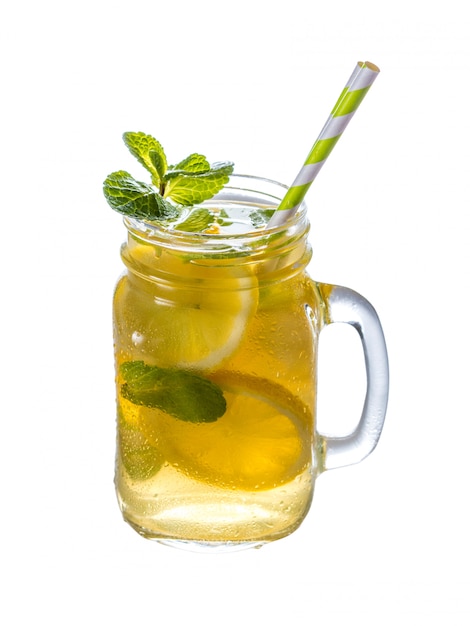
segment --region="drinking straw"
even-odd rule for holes
[[[333,108],[331,113],[312,148],[303,166],[273,215],[268,223],[267,228],[275,227],[284,224],[299,208],[309,188],[350,121],[380,71],[377,66],[369,62],[359,62],[356,66]]]

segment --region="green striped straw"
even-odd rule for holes
[[[268,223],[267,228],[275,227],[284,224],[298,209],[312,183],[347,126],[380,71],[378,67],[369,62],[359,62],[353,72],[337,101],[330,115],[312,148],[303,166],[273,215]]]

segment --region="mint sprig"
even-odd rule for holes
[[[123,363],[120,368],[120,372],[125,382],[121,386],[121,393],[124,398],[135,404],[152,408],[157,408],[180,420],[197,423],[204,422],[214,422],[226,412],[226,402],[221,389],[217,385],[206,379],[190,372],[183,370],[170,369],[147,365],[142,361],[129,361]]]
[[[233,162],[217,162],[211,165],[203,155],[193,153],[175,165],[169,165],[162,145],[153,137],[141,132],[126,132],[123,136],[124,141],[131,153],[151,175],[150,184],[135,180],[128,172],[122,171],[114,172],[105,179],[103,189],[105,197],[112,208],[125,215],[151,221],[169,221],[177,219],[181,214],[181,206],[192,206],[211,198],[223,188],[233,171]]]

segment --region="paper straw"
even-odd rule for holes
[[[378,67],[369,62],[359,62],[356,66],[332,110],[330,115],[312,148],[303,166],[267,225],[267,229],[284,224],[299,208],[309,188],[350,121],[380,71]]]

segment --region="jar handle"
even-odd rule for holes
[[[372,452],[378,443],[384,423],[388,399],[389,375],[387,351],[383,331],[376,311],[366,299],[356,292],[348,288],[317,283],[326,307],[323,324],[345,323],[354,327],[360,336],[364,354],[367,382],[366,395],[360,420],[354,431],[347,436],[333,437],[317,434],[321,452],[320,471],[346,466],[360,462]]]

